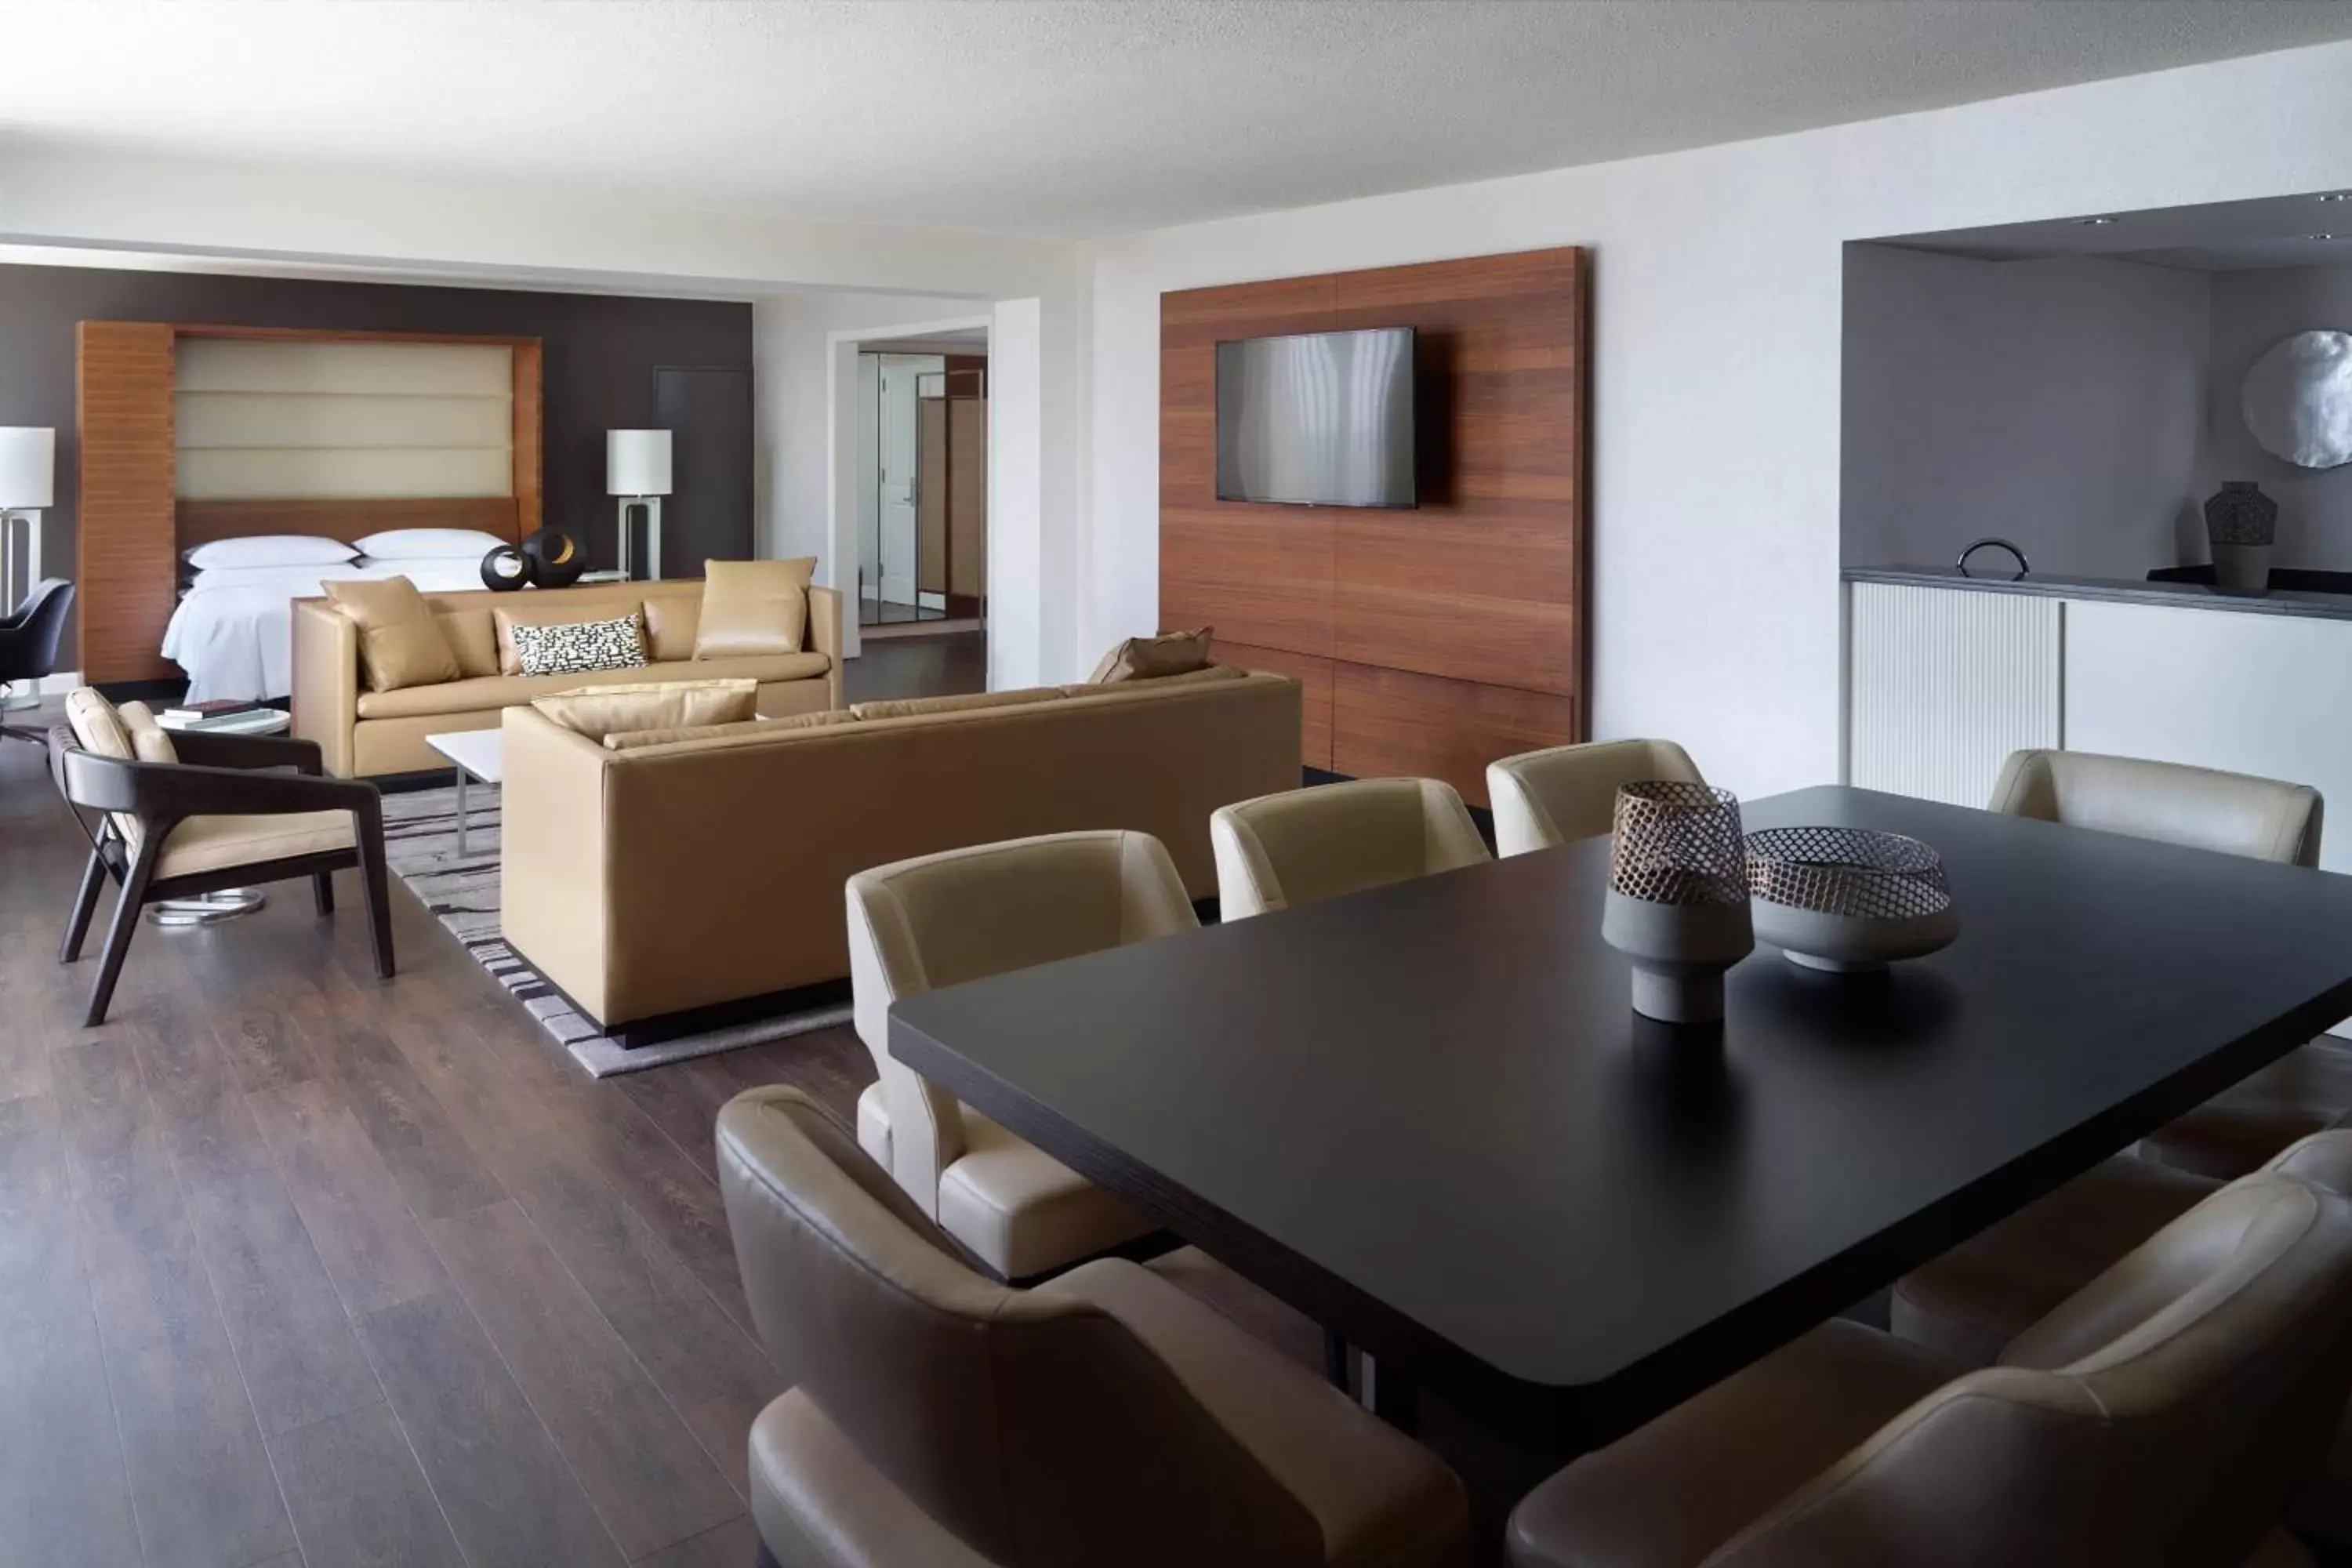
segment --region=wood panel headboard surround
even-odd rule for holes
[[[1483,805],[1485,763],[1513,752],[1585,739],[1588,721],[1588,540],[1589,257],[1568,247],[1164,293],[1161,298],[1160,616],[1163,628],[1213,625],[1221,659],[1293,675],[1306,686],[1305,758],[1309,766],[1355,776],[1416,774],[1444,778]],[[1402,325],[1415,328],[1419,508],[1402,511],[1224,502],[1215,497],[1214,346],[1220,340]]]
[[[159,652],[178,593],[180,552],[201,542],[248,534],[304,532],[352,542],[377,531],[400,527],[474,527],[517,542],[540,526],[542,509],[542,348],[538,338],[262,328],[159,322],[84,321],[77,328],[79,467],[78,666],[87,682],[128,682],[174,679],[181,672]],[[177,492],[176,394],[178,345],[188,338],[310,343],[472,344],[511,351],[510,485],[502,496],[182,499]]]

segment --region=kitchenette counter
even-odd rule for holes
[[[2060,576],[2036,573],[2017,576],[1981,567],[1969,574],[1951,567],[1894,565],[1843,568],[1843,578],[1846,583],[1875,583],[2085,601],[2118,602],[2261,615],[2352,620],[2352,574],[2278,570],[2273,577],[2282,584],[2261,595],[2227,591],[2203,583]],[[2315,582],[2342,584],[2336,592],[2310,585]]]

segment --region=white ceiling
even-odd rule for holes
[[[2352,7],[2334,0],[605,0],[601,5],[520,0],[0,0],[0,145],[106,150],[262,166],[546,184],[834,217],[1075,238],[1748,138],[2351,37]]]

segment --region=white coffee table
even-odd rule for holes
[[[457,825],[455,847],[458,855],[466,855],[467,847],[467,793],[469,781],[493,784],[502,782],[502,731],[497,729],[430,734],[425,738],[426,745],[450,760],[456,772]]]
[[[267,894],[255,888],[229,888],[187,898],[157,901],[147,908],[146,918],[152,925],[172,928],[208,925],[255,912],[266,905]],[[254,736],[279,735],[290,729],[290,714],[283,710],[265,708],[225,720],[176,721],[159,716],[156,723],[167,731]]]

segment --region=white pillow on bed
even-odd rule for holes
[[[309,565],[326,566],[348,562],[360,552],[354,546],[322,536],[272,535],[239,537],[209,542],[184,552],[187,563],[202,571],[221,568],[263,568]]]
[[[477,562],[490,550],[511,542],[482,531],[454,529],[418,528],[383,531],[358,540],[357,550],[370,558],[383,560],[466,559]]]

